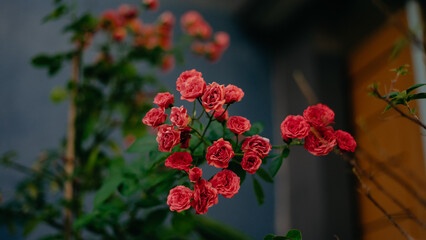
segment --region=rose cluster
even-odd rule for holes
[[[244,95],[242,89],[230,84],[226,87],[215,82],[206,85],[201,73],[195,70],[184,71],[178,78],[176,84],[182,100],[199,102],[203,108],[203,113],[197,118],[189,116],[184,106],[178,107],[173,106],[175,99],[171,93],[158,93],[153,102],[159,107],[151,109],[142,120],[144,124],[151,126],[157,130],[157,141],[159,146],[158,150],[164,152],[172,152],[165,161],[165,167],[181,170],[188,174],[188,181],[193,185],[193,190],[183,185],[178,186],[170,190],[167,201],[171,211],[182,211],[193,207],[197,214],[203,214],[207,212],[208,208],[218,203],[218,194],[226,198],[231,198],[237,193],[240,187],[240,177],[228,167],[231,161],[235,161],[248,173],[253,174],[257,171],[262,163],[262,159],[268,155],[272,148],[269,139],[256,135],[246,137],[241,144],[237,141],[240,135],[250,130],[251,126],[249,119],[239,116],[229,116],[227,110],[230,105],[241,100]],[[198,167],[200,163],[194,163],[192,154],[201,143],[205,144],[205,159],[209,165],[222,169],[208,181],[202,178],[202,169]],[[224,129],[226,128],[235,135],[235,139],[230,139],[223,137],[214,141],[211,145],[207,145],[205,134],[212,121],[221,122]],[[194,128],[193,122],[198,120],[205,113],[209,121],[203,133]],[[189,141],[192,137],[197,137],[200,143],[194,147],[189,149]],[[165,124],[167,118],[166,109],[170,109],[170,124]]]
[[[215,33],[212,39],[212,30],[210,26],[197,11],[189,11],[184,14],[181,18],[181,24],[183,31],[192,37],[198,39],[198,41],[194,42],[192,46],[192,50],[197,54],[207,57],[210,61],[215,61],[219,59],[224,51],[228,48],[230,41],[229,35],[225,32],[220,31]]]
[[[303,116],[297,115],[288,115],[281,124],[281,133],[284,141],[289,142],[293,139],[304,139],[304,148],[314,155],[327,155],[337,145],[342,151],[349,152],[354,152],[356,147],[356,143],[353,137],[347,132],[340,130],[335,131],[330,125],[334,121],[335,113],[327,106],[323,104],[319,104],[312,106],[310,106],[303,112]]]

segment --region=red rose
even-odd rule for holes
[[[195,167],[191,169],[190,168],[189,174],[189,178],[191,182],[197,182],[202,176],[202,169],[198,168],[199,167]]]
[[[222,108],[224,103],[225,103],[225,89],[224,85],[220,85],[215,82],[214,82],[210,84],[209,84],[201,98],[203,107],[205,108],[206,112],[209,112],[213,110],[218,110]]]
[[[216,32],[214,36],[214,42],[216,46],[217,46],[223,51],[227,48],[228,48],[230,42],[230,38],[228,33],[219,31],[221,32]]]
[[[233,171],[226,169],[224,169],[215,175],[210,181],[215,189],[217,189],[218,194],[222,195],[226,198],[232,198],[238,191],[240,187],[240,179]]]
[[[136,7],[132,7],[126,4],[121,4],[118,9],[118,13],[124,18],[127,20],[130,20],[136,18],[138,14],[138,9]]]
[[[172,107],[170,116],[170,120],[173,124],[174,125],[180,128],[184,128],[185,127],[189,124],[190,120],[190,118],[188,114],[187,115],[187,110],[182,106],[180,107]]]
[[[143,0],[143,5],[149,10],[155,10],[157,9],[159,5],[158,0]]]
[[[167,12],[163,12],[159,17],[159,20],[158,31],[160,34],[161,35],[170,35],[172,34],[172,30],[175,23],[175,18],[173,14],[169,11],[165,11]]]
[[[213,145],[207,148],[207,152],[206,157],[208,164],[214,166],[218,168],[227,168],[230,160],[235,155],[231,144],[227,141],[223,140],[223,138],[221,138],[213,143]]]
[[[304,149],[305,148],[306,149],[312,154],[317,156],[322,155],[327,155],[334,147],[337,144],[335,135],[332,127],[323,127],[325,128],[312,129],[312,130],[305,139]]]
[[[243,117],[239,116],[233,116],[229,118],[227,122],[227,127],[234,133],[239,135],[249,130],[250,130],[251,126],[250,121],[247,119]]]
[[[338,130],[334,132],[337,139],[337,143],[340,149],[344,150],[345,151],[354,152],[357,145],[356,142],[351,134],[347,132],[340,130]]]
[[[190,127],[186,127],[182,129],[179,129],[180,135],[180,141],[181,145],[180,147],[185,149],[189,147],[189,141],[191,137],[190,130],[191,132],[191,128]]]
[[[200,179],[194,186],[194,198],[192,202],[191,200],[191,206],[196,210],[196,214],[203,214],[207,213],[208,208],[218,203],[218,199],[217,190],[213,188],[211,183],[203,179]]]
[[[303,116],[306,120],[310,124],[315,127],[324,127],[328,125],[334,121],[334,117],[335,115],[333,111],[327,106],[322,104],[316,104],[318,105],[310,106],[303,112]]]
[[[100,21],[100,27],[106,30],[112,30],[116,28],[121,27],[124,25],[124,20],[119,13],[113,10],[106,10],[102,15]]]
[[[175,128],[171,125],[161,125],[158,129],[157,137],[156,139],[159,144],[159,151],[166,152],[171,152],[171,149],[178,144],[179,144],[180,140],[180,135],[178,131],[174,129]]]
[[[183,170],[187,172],[189,171],[189,167],[192,166],[192,157],[190,153],[186,152],[175,152],[167,158],[165,162],[165,166],[171,168],[181,170]]]
[[[189,11],[182,15],[181,20],[181,24],[183,29],[187,29],[190,26],[197,22],[202,20],[203,19],[201,15],[198,12],[194,11]]]
[[[194,192],[190,189],[184,186],[180,185],[170,190],[169,194],[167,198],[167,203],[169,206],[171,211],[175,211],[180,212],[184,210],[189,209],[191,205],[190,204],[191,200],[194,196]]]
[[[243,142],[241,150],[244,152],[253,151],[259,154],[260,157],[262,158],[266,157],[271,150],[272,149],[272,145],[270,143],[269,139],[262,137],[258,135],[253,135],[255,136],[247,137]]]
[[[261,158],[260,157],[256,152],[250,151],[245,153],[244,154],[241,164],[242,169],[246,170],[248,173],[253,174],[255,173],[260,166],[262,162]]]
[[[164,72],[168,72],[172,69],[174,68],[175,64],[175,57],[169,53],[162,58],[161,66],[161,70]],[[166,50],[166,47],[165,48]]]
[[[290,138],[295,138],[302,139],[306,137],[309,133],[310,131],[310,127],[309,123],[305,120],[305,118],[299,115],[295,116],[296,115],[290,115],[285,118],[285,119],[281,124],[281,130],[282,138],[287,141]]]
[[[170,92],[165,92],[163,93],[158,93],[155,97],[153,103],[157,105],[161,108],[163,108],[165,109],[169,107],[174,104],[175,99],[174,98],[173,94],[168,93]]]
[[[113,39],[118,42],[119,42],[123,41],[127,34],[126,29],[127,28],[121,27],[117,28],[113,31]]]
[[[233,85],[229,84],[229,85],[225,87],[225,103],[229,103],[238,102],[243,98],[244,94],[244,93],[241,88],[239,88]]]
[[[154,108],[147,112],[147,113],[143,119],[142,122],[146,125],[151,126],[155,128],[165,122],[167,117],[167,113],[166,115],[164,109],[160,109]]]
[[[224,114],[225,109],[222,107],[221,109],[217,110],[214,112],[214,116],[217,121],[222,122],[228,119],[228,112],[227,110]]]
[[[182,94],[181,99],[186,100],[192,102],[198,97],[202,96],[206,88],[206,84],[204,80],[201,76],[202,76],[202,74],[194,69],[190,71],[186,71],[181,74],[177,80],[176,84],[177,86],[177,90]]]

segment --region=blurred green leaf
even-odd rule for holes
[[[61,102],[67,98],[68,97],[68,93],[64,88],[60,87],[57,87],[53,88],[50,94],[50,98],[52,102],[57,103]]]
[[[397,73],[397,75],[401,75],[404,76],[408,73],[408,69],[409,65],[407,64],[400,66],[397,68],[391,69],[391,71],[393,71]]]
[[[234,161],[230,161],[227,169],[232,171],[237,174],[240,178],[240,184],[241,186],[244,181],[246,176],[246,171],[242,169],[240,164],[239,164]]]
[[[274,182],[273,178],[269,175],[270,174],[263,169],[264,168],[259,168],[256,172],[257,175],[262,179],[267,182],[272,183]]]
[[[275,177],[279,170],[282,164],[283,160],[283,158],[279,156],[279,157],[274,158],[270,164],[269,167],[269,171],[272,177]]]
[[[292,240],[302,240],[301,232],[298,230],[295,229],[288,231],[286,235],[287,239]]]
[[[262,205],[264,202],[264,194],[263,189],[261,185],[257,179],[254,176],[252,177],[253,181],[253,186],[257,201],[259,205]]]
[[[26,237],[36,228],[41,221],[42,220],[37,218],[33,218],[31,219],[25,223],[23,230],[23,235]]]
[[[247,240],[251,239],[243,233],[231,228],[224,224],[206,217],[198,216],[194,216],[195,221],[194,222],[196,231],[201,235],[202,239],[209,240]]]
[[[113,194],[121,183],[122,183],[123,179],[121,176],[113,176],[109,178],[108,178],[101,187],[96,193],[94,199],[94,208],[96,208],[102,204],[105,200]]]
[[[99,216],[99,212],[98,211],[94,211],[87,214],[83,215],[76,219],[76,220],[73,224],[73,229],[75,229],[76,230],[81,228],[88,224],[94,219]]]
[[[183,212],[179,213],[175,212],[173,212],[173,216],[171,222],[174,229],[178,232],[186,235],[190,233],[194,227],[195,224],[194,219],[191,213]]]
[[[263,132],[264,126],[265,125],[261,122],[256,122],[252,124],[250,130],[244,133],[243,134],[243,135],[248,136],[257,135]]]
[[[151,135],[147,135],[145,136],[144,136],[135,140],[135,141],[127,150],[128,153],[149,153],[149,152],[158,148],[158,144],[156,140],[156,136]]]
[[[425,99],[426,97],[426,93],[416,93],[418,94],[413,94],[408,96],[407,98],[407,102],[418,99]]]
[[[43,68],[47,68],[48,70],[49,75],[52,76],[56,74],[60,70],[62,66],[63,56],[62,54],[58,54],[51,56],[44,54],[39,54],[32,59],[32,62],[33,66]]]
[[[390,56],[390,60],[394,60],[398,57],[400,53],[403,49],[406,45],[407,47],[408,42],[406,38],[399,38],[395,43],[392,48]]]
[[[66,4],[62,4],[58,6],[53,10],[53,11],[42,19],[42,23],[45,23],[52,20],[58,19],[69,12],[69,8]]]
[[[412,92],[413,91],[418,88],[426,85],[426,84],[416,84],[412,86],[407,89],[406,92],[408,94]]]

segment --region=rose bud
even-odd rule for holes
[[[302,139],[306,137],[309,134],[311,125],[310,127],[309,123],[305,120],[305,118],[299,115],[295,116],[296,115],[290,115],[285,118],[285,119],[281,124],[281,130],[282,138],[286,141],[287,141],[291,138],[295,138]]]
[[[221,109],[217,110],[214,112],[214,116],[217,121],[222,122],[228,119],[228,111],[224,112],[226,110],[222,107]]]
[[[198,214],[203,214],[207,213],[209,207],[210,207],[218,203],[218,199],[217,190],[213,188],[211,183],[203,179],[200,179],[194,186],[194,197],[192,202],[191,200],[191,205],[195,210],[197,215]]]
[[[190,118],[188,114],[187,115],[187,110],[182,106],[180,107],[172,107],[170,116],[170,120],[173,124],[179,128],[183,128],[187,126],[189,124],[190,120]]]
[[[138,14],[138,11],[136,7],[132,7],[126,4],[121,4],[118,9],[118,13],[124,18],[128,20],[130,20],[136,18]]]
[[[191,129],[190,127],[186,127],[182,129],[179,129],[180,134],[180,138],[181,148],[185,149],[189,147],[189,140],[190,142],[191,135],[190,133]]]
[[[169,194],[167,198],[167,203],[169,206],[171,211],[175,211],[180,212],[184,210],[189,209],[191,205],[190,204],[192,197],[193,199],[194,192],[190,189],[184,186],[180,185],[170,190]]]
[[[217,189],[218,194],[222,195],[226,198],[231,198],[237,193],[238,193],[240,186],[240,179],[233,171],[226,169],[224,169],[215,175],[210,181],[215,189]]]
[[[157,127],[166,121],[167,115],[164,110],[165,109],[154,108],[147,112],[147,113],[143,119],[142,122],[146,125],[151,126],[155,128]]]
[[[207,152],[206,157],[208,164],[214,166],[218,168],[227,168],[229,163],[230,159],[232,159],[235,155],[231,144],[227,141],[223,140],[223,138],[213,142],[213,145],[207,148]]]
[[[174,129],[175,128],[171,125],[161,125],[158,129],[157,137],[156,139],[159,144],[159,151],[166,152],[171,152],[171,149],[178,144],[179,144],[180,140],[180,135],[178,131]]]
[[[213,110],[218,110],[222,108],[223,108],[223,104],[225,103],[225,89],[224,85],[220,85],[215,82],[213,82],[207,86],[205,91],[201,98],[203,107],[204,107],[206,112],[209,112]]]
[[[250,121],[247,119],[243,117],[239,116],[232,116],[231,118],[230,116],[227,122],[227,127],[234,133],[239,135],[249,130],[250,130],[251,126]]]
[[[204,80],[201,76],[202,74],[194,69],[190,71],[186,71],[181,74],[177,80],[176,84],[177,86],[177,90],[182,94],[181,99],[183,100],[187,100],[191,102],[193,102],[197,97],[201,97],[203,94],[206,88],[206,84]]]
[[[126,31],[127,30],[123,27],[119,27],[121,28],[116,28],[113,33],[113,39],[118,42],[119,42],[123,41],[127,34]]]
[[[244,93],[241,88],[239,88],[233,85],[229,84],[225,89],[225,103],[230,104],[228,103],[238,102],[243,98],[244,94]]]
[[[311,124],[311,126],[318,127],[325,127],[330,124],[333,123],[335,115],[333,111],[327,106],[322,104],[318,104],[313,106],[309,106],[303,113],[303,117],[305,118],[307,122]]]
[[[147,10],[157,10],[159,6],[159,4],[158,0],[143,0],[143,4]]]
[[[243,169],[248,172],[248,173],[253,174],[257,171],[260,166],[262,162],[261,158],[260,157],[256,152],[250,151],[245,153],[244,152],[243,158],[241,164],[242,169]]]
[[[187,152],[175,152],[167,158],[165,162],[165,166],[171,168],[181,170],[183,170],[187,172],[189,171],[189,167],[192,166],[192,159],[193,161],[191,154]]]
[[[158,93],[155,97],[153,103],[157,105],[161,108],[166,109],[173,105],[175,100],[173,94],[170,94],[169,92],[166,92],[162,93]]]
[[[247,137],[243,142],[241,150],[244,152],[254,151],[255,152],[262,158],[266,157],[271,150],[272,149],[272,145],[270,143],[269,139],[262,137],[258,135],[253,135],[255,136]]]
[[[198,168],[199,167],[195,167],[191,169],[190,168],[189,174],[189,178],[191,182],[197,182],[202,176],[202,169]]]
[[[304,149],[305,148],[306,149],[312,154],[317,156],[322,155],[327,155],[334,147],[337,143],[335,134],[332,127],[326,127],[322,128],[312,129],[312,130],[305,139]]]
[[[351,134],[347,132],[340,130],[338,130],[334,132],[337,139],[337,143],[340,149],[346,151],[350,152],[354,152],[357,145],[356,142]]]
[[[214,36],[214,41],[215,45],[216,45],[223,51],[228,48],[230,42],[230,38],[228,33],[219,31],[221,32],[216,32]]]

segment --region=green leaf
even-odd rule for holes
[[[269,174],[269,173],[262,168],[259,168],[256,172],[257,175],[265,181],[271,183],[275,182],[274,181],[273,179]]]
[[[31,62],[32,62],[33,66],[43,68],[47,68],[48,70],[49,75],[52,76],[54,75],[61,69],[62,65],[63,55],[59,54],[51,56],[44,54],[39,54],[33,58]]]
[[[399,55],[399,54],[404,47],[408,44],[408,42],[406,38],[399,38],[395,43],[392,48],[390,56],[390,60],[395,60]]]
[[[128,153],[149,153],[149,152],[158,148],[158,144],[156,141],[156,136],[151,135],[147,135],[145,136],[144,136],[135,140],[135,141],[127,150]]]
[[[290,152],[290,148],[287,146],[285,146],[281,154],[281,158],[287,158]]]
[[[155,231],[156,228],[163,223],[166,218],[171,211],[167,208],[161,208],[163,209],[158,209],[151,212],[147,215],[146,219],[147,219],[146,223],[144,227],[145,229],[149,229]]]
[[[425,99],[426,97],[426,93],[416,93],[418,94],[413,94],[408,96],[407,98],[407,102],[418,99]]]
[[[302,240],[301,232],[298,230],[295,229],[288,231],[286,235],[286,238],[290,240]]]
[[[259,205],[262,205],[264,202],[264,193],[261,185],[257,179],[253,176],[253,186],[257,201]]]
[[[69,12],[69,9],[67,5],[65,4],[61,4],[63,5],[59,5],[57,8],[53,9],[55,10],[43,18],[42,23],[45,23],[52,20],[58,19]]]
[[[189,234],[194,227],[195,223],[192,214],[186,212],[176,213],[174,211],[173,216],[171,222],[174,229],[178,232],[184,234]]]
[[[280,156],[279,156],[275,158],[274,158],[270,164],[269,167],[269,171],[272,177],[275,177],[279,170],[282,164],[283,160],[284,159]]]
[[[407,95],[408,94],[418,88],[422,86],[425,86],[426,84],[416,84],[414,85],[413,85],[406,90]]]
[[[105,200],[113,194],[121,183],[122,183],[123,179],[121,176],[114,176],[116,177],[111,177],[106,180],[106,181],[96,193],[94,199],[94,207],[96,208],[100,206]]]
[[[237,174],[240,178],[240,185],[244,182],[246,175],[246,171],[242,169],[240,164],[236,163],[235,161],[231,161],[229,164],[227,169],[232,171]]]
[[[94,219],[97,217],[98,217],[99,213],[98,211],[94,211],[79,217],[73,224],[73,229],[77,230],[83,227],[89,223]]]
[[[64,88],[60,87],[57,87],[53,88],[50,94],[50,98],[52,102],[57,103],[59,103],[66,99],[68,97],[68,93]]]
[[[404,76],[408,73],[408,69],[409,65],[407,64],[400,66],[397,68],[391,69],[391,71],[393,71],[397,73],[397,75],[401,75]]]
[[[34,218],[25,223],[23,230],[23,235],[27,237],[38,225],[41,222],[40,219],[36,218]]]
[[[264,124],[261,122],[256,122],[252,124],[250,130],[242,134],[246,136],[251,136],[259,134],[263,131],[264,127]]]
[[[243,233],[236,230],[220,222],[210,219],[206,217],[198,216],[194,216],[195,229],[203,239],[208,240],[247,240],[251,239]]]
[[[287,240],[288,238],[280,236],[277,236],[273,234],[269,234],[263,238],[265,239],[263,240]]]

